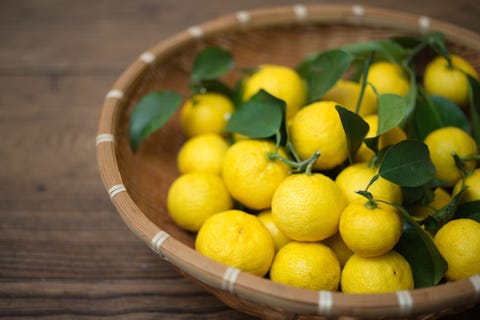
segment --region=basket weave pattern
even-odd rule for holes
[[[158,44],[142,54],[120,77],[106,95],[99,121],[97,139],[97,152],[99,169],[108,193],[121,216],[133,232],[163,258],[168,261],[187,277],[218,297],[228,305],[238,310],[267,319],[300,319],[393,318],[431,319],[466,308],[480,301],[480,274],[464,280],[429,288],[385,294],[355,295],[324,291],[314,291],[284,286],[222,265],[202,256],[193,249],[194,236],[178,228],[169,217],[165,204],[168,187],[178,175],[176,165],[176,153],[185,139],[180,133],[178,113],[162,128],[143,142],[135,155],[131,152],[128,139],[128,123],[131,110],[141,97],[152,90],[173,90],[186,97],[192,62],[197,53],[207,46],[219,46],[232,52],[238,67],[253,67],[263,63],[274,63],[293,66],[310,53],[357,41],[384,38],[397,35],[421,34],[430,30],[440,30],[448,36],[452,51],[466,57],[480,72],[480,36],[460,28],[424,17],[359,6],[298,6],[238,12],[188,29]],[[238,76],[233,73],[224,80],[233,85]]]

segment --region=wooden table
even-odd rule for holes
[[[95,134],[99,112],[105,94],[119,75],[139,54],[159,41],[190,26],[220,15],[246,9],[276,4],[293,5],[295,1],[281,0],[256,1],[252,0],[233,1],[141,0],[136,1],[106,0],[63,1],[58,0],[1,0],[0,5],[0,307],[0,318],[25,319],[237,319],[252,318],[228,308],[212,296],[184,279],[171,266],[160,259],[128,230],[112,206],[98,174],[95,151]],[[439,18],[480,32],[480,3],[476,0],[461,0],[442,2],[435,0],[387,0],[376,5]],[[462,319],[469,319],[480,312],[479,307],[462,315]],[[301,3],[348,3],[344,1],[305,1]],[[365,6],[376,1],[362,1]]]

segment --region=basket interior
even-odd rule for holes
[[[219,46],[232,52],[234,56],[236,67],[253,67],[265,63],[272,63],[293,66],[308,55],[317,51],[337,47],[344,44],[371,39],[379,39],[407,34],[406,32],[388,28],[371,27],[347,24],[329,25],[309,23],[294,23],[287,25],[246,29],[232,30],[189,43],[173,54],[152,65],[139,81],[137,87],[126,95],[124,110],[120,117],[116,134],[116,155],[121,175],[129,194],[136,204],[153,223],[193,249],[194,235],[177,227],[169,217],[166,206],[166,194],[171,183],[178,175],[176,164],[176,153],[185,139],[179,129],[179,111],[164,127],[142,142],[136,154],[132,154],[128,141],[128,124],[130,111],[138,100],[145,94],[154,90],[174,90],[186,98],[189,93],[189,76],[194,57],[201,50],[207,46]],[[480,53],[452,44],[451,50],[464,56],[473,62],[478,71],[480,64]],[[223,80],[233,86],[240,76],[240,72],[232,71]]]

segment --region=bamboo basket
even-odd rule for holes
[[[128,138],[128,121],[133,105],[145,94],[153,90],[173,90],[187,97],[189,74],[195,55],[207,46],[214,45],[230,50],[238,66],[250,67],[265,63],[275,63],[293,66],[310,53],[352,42],[401,35],[418,35],[435,29],[446,34],[451,50],[465,57],[480,71],[480,36],[462,28],[426,17],[371,7],[355,6],[318,5],[309,6],[297,5],[288,7],[277,7],[237,12],[190,28],[162,41],[141,54],[124,72],[106,95],[100,115],[96,143],[99,171],[110,198],[123,220],[136,235],[187,278],[206,289],[229,306],[242,312],[266,319],[349,319],[392,318],[433,319],[471,307],[480,302],[480,274],[463,280],[427,288],[383,294],[354,295],[337,292],[307,290],[283,285],[226,266],[204,257],[193,249],[194,235],[179,229],[169,217],[165,204],[167,190],[178,174],[175,161],[176,153],[185,139],[180,132],[178,113],[162,128],[143,142],[135,155],[130,149]],[[232,84],[237,80],[233,76],[224,80]]]

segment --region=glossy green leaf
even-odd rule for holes
[[[422,185],[428,182],[435,177],[435,168],[430,158],[428,147],[423,142],[416,140],[411,140],[407,139],[393,145],[386,151],[379,168],[379,175],[385,179],[401,186],[414,187]]]
[[[460,128],[470,133],[470,125],[468,119],[460,108],[455,104],[449,100],[438,96],[430,96],[423,92],[422,92],[419,97],[415,112],[414,112],[411,123],[411,129],[410,136],[422,140],[431,132],[442,127],[453,126]]]
[[[378,148],[379,144],[379,136],[374,136],[376,137],[366,138],[365,137],[364,142],[366,146],[376,154],[378,154],[379,150]]]
[[[429,45],[429,47],[433,49],[437,54],[442,56],[445,57],[449,62],[450,60],[450,53],[446,44],[445,39],[446,41],[446,36],[442,32],[434,31],[425,35],[422,40]]]
[[[285,102],[275,97],[262,89],[249,100],[233,113],[227,124],[226,129],[227,132],[238,133],[253,138],[266,138],[274,135],[280,132],[285,112],[286,106]]]
[[[344,131],[346,135],[348,154],[350,162],[352,162],[352,156],[358,149],[361,145],[369,129],[369,125],[362,117],[355,113],[336,104],[336,109],[340,117]]]
[[[201,80],[197,82],[192,85],[192,95],[199,94],[207,92],[213,92],[221,94],[228,97],[233,101],[235,97],[235,92],[228,86],[222,82],[216,79],[209,80]]]
[[[406,115],[406,111],[407,105],[405,98],[395,94],[380,94],[377,101],[378,111],[378,125],[377,136],[378,136],[386,132],[399,125],[404,119]]]
[[[459,204],[462,194],[466,189],[464,186],[451,200],[448,204],[439,210],[435,212],[432,216],[428,216],[424,221],[425,230],[426,230],[434,234],[444,225],[451,220],[454,216]]]
[[[385,40],[381,39],[383,40],[378,40],[359,42],[346,45],[339,48],[353,55],[357,59],[362,60],[366,60],[373,50],[375,52],[378,60],[389,60],[395,62],[400,63],[407,54],[408,52],[404,47],[392,40]]]
[[[434,197],[434,190],[438,187],[442,186],[445,182],[441,180],[436,178],[432,179],[425,184],[415,187],[407,187],[403,186],[401,187],[402,191],[402,195],[403,205],[409,206],[414,205],[418,205],[426,207],[433,201]]]
[[[130,144],[133,151],[136,151],[141,141],[164,125],[168,121],[178,108],[183,98],[177,93],[170,91],[154,91],[142,97],[133,109],[129,122],[129,134]]]
[[[433,199],[433,190],[431,189],[425,184],[420,186],[414,187],[402,187],[402,203],[407,206],[416,205],[420,205],[426,207],[430,204]]]
[[[309,90],[308,98],[310,102],[320,99],[343,75],[349,67],[353,59],[352,55],[344,51],[338,50],[330,50],[322,52],[303,61],[297,68],[297,72],[307,81]]]
[[[418,88],[416,80],[416,75],[414,71],[410,68],[406,68],[407,72],[409,76],[409,83],[410,81],[409,89],[404,99],[406,104],[405,113],[402,120],[403,121],[399,124],[401,127],[405,127],[407,123],[411,121],[416,108],[416,106],[418,95]]]
[[[213,47],[208,47],[197,55],[194,61],[191,74],[192,80],[195,82],[201,80],[209,80],[216,79],[220,77],[233,68],[234,64],[233,57],[231,53],[221,48]]]
[[[399,206],[397,206],[403,217],[403,231],[400,239],[395,248],[409,263],[412,269],[415,284],[415,288],[420,288],[433,286],[439,283],[443,277],[447,269],[447,263],[438,250],[433,242],[432,238],[424,231],[416,221],[412,219],[406,210]]]
[[[467,74],[468,81],[469,85],[469,91],[470,111],[470,115],[472,123],[472,128],[473,136],[478,146],[480,146],[480,83],[474,78],[471,75]]]
[[[389,39],[404,48],[408,49],[412,49],[416,47],[422,43],[424,41],[418,37],[399,35],[401,36],[394,36]]]
[[[472,219],[480,223],[480,200],[476,200],[478,201],[473,201],[460,204],[454,216],[454,220],[455,219],[467,218]]]

